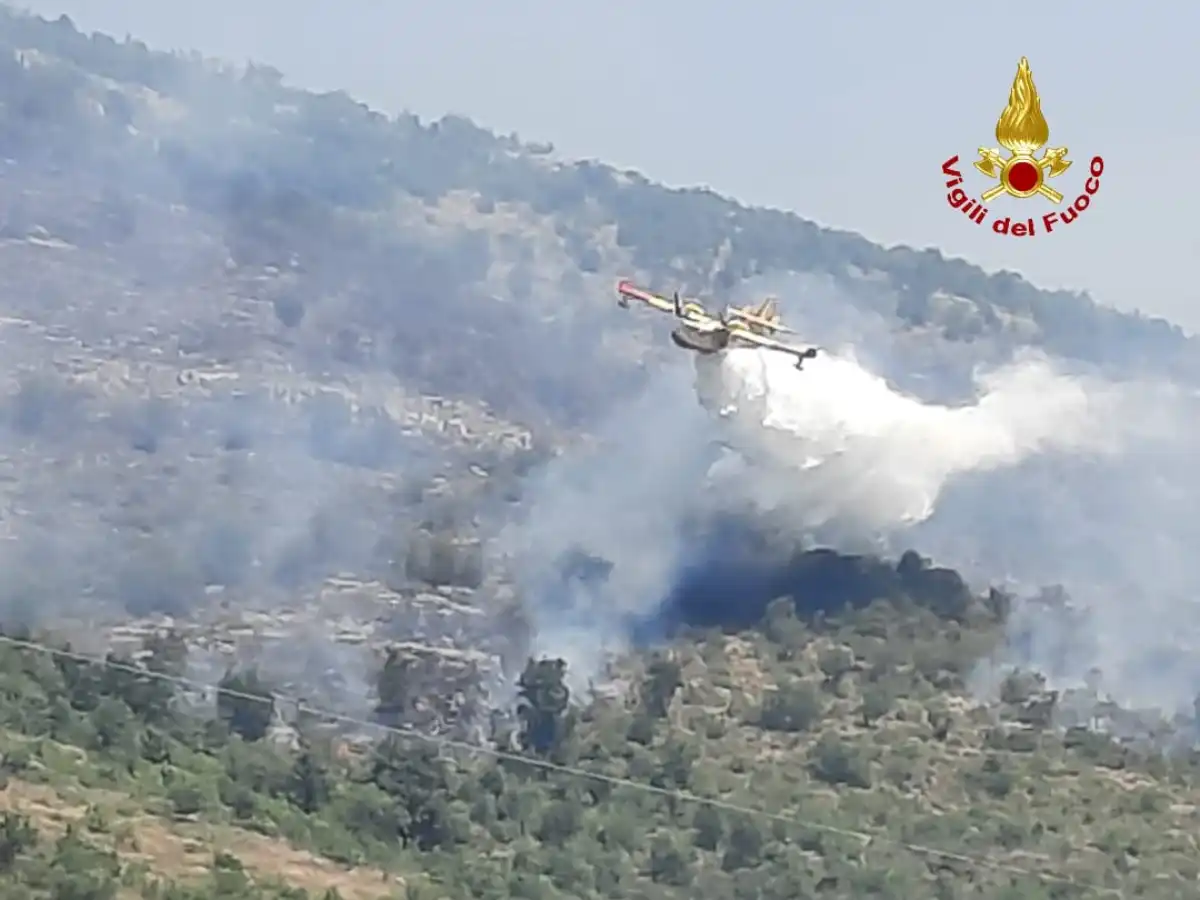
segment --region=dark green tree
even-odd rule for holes
[[[678,835],[658,834],[651,843],[648,871],[652,879],[656,882],[680,887],[684,887],[692,883],[694,876],[692,868],[692,860]]]
[[[774,731],[794,733],[807,731],[823,717],[824,705],[818,692],[814,687],[806,682],[781,686],[766,696],[759,717],[759,724],[764,728]]]
[[[734,822],[728,838],[727,849],[723,855],[721,865],[725,871],[730,872],[754,867],[760,864],[767,839],[758,821],[745,816],[741,816]]]
[[[643,707],[650,716],[661,719],[665,717],[676,694],[683,684],[681,667],[672,657],[657,655],[650,663],[642,683],[641,696]]]
[[[106,696],[120,701],[141,721],[148,724],[161,724],[170,720],[174,711],[175,683],[168,677],[161,677],[170,673],[155,673],[149,669],[149,665],[160,663],[153,656],[144,664],[135,663],[129,658],[110,653],[106,658],[107,665],[103,668],[102,691]]]
[[[697,847],[709,851],[716,851],[725,837],[726,827],[724,816],[719,808],[707,803],[698,808],[693,820],[693,825],[695,836],[694,840]]]
[[[398,648],[390,647],[377,679],[377,701],[375,709],[376,719],[383,724],[391,726],[400,724],[411,709],[416,697],[415,663],[411,656],[403,653]]]
[[[567,736],[571,721],[569,716],[570,692],[565,682],[566,662],[560,659],[530,659],[519,680],[518,714],[522,723],[519,738],[522,748],[529,752],[544,756],[551,754]]]
[[[229,669],[219,684],[217,699],[218,717],[230,731],[241,736],[245,741],[257,741],[266,736],[274,717],[275,709],[274,693],[268,683],[261,678],[255,667],[239,672]]]
[[[862,698],[859,712],[864,726],[868,727],[891,710],[894,700],[893,692],[885,685],[881,684],[872,684],[865,687]]]
[[[328,764],[312,746],[306,744],[296,757],[289,781],[290,795],[298,807],[308,813],[315,813],[329,801],[332,792],[333,780]]]
[[[845,738],[833,732],[824,733],[810,753],[810,770],[814,777],[829,784],[863,788],[869,788],[871,784],[871,774],[868,762],[858,749],[847,744]]]
[[[420,849],[428,850],[444,845],[453,839],[449,824],[448,805],[452,790],[448,765],[430,743],[411,740],[393,734],[387,736],[374,751],[370,780],[394,800],[400,813],[400,838]]]
[[[841,678],[855,669],[855,655],[849,647],[841,646],[835,646],[821,652],[818,659],[818,665],[826,679],[826,686],[835,689]]]
[[[0,817],[0,872],[8,872],[13,866],[18,856],[35,846],[38,839],[37,830],[27,817],[16,812],[6,811]]]

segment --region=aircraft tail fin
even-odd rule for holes
[[[755,311],[755,316],[762,320],[773,324],[777,322],[779,318],[776,299],[772,297],[768,297],[759,306]]]
[[[754,307],[731,308],[730,312],[750,328],[758,333],[778,332],[793,333],[791,329],[783,325],[781,321],[776,298],[770,297]]]

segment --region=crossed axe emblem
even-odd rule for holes
[[[985,203],[1004,193],[1023,199],[1039,193],[1055,204],[1061,203],[1064,195],[1045,184],[1045,177],[1056,177],[1066,171],[1072,163],[1065,158],[1068,147],[1047,148],[1040,159],[1030,153],[1024,152],[1015,153],[1006,160],[997,149],[980,147],[979,151],[980,159],[973,164],[978,171],[990,178],[998,178],[1000,183],[990,188],[980,196]]]

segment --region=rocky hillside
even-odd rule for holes
[[[1097,307],[1084,297],[1039,291],[1012,274],[991,275],[931,250],[885,249],[778,211],[747,208],[703,190],[672,191],[600,164],[559,161],[550,149],[491,134],[458,117],[425,124],[410,115],[384,116],[339,93],[319,95],[292,89],[269,67],[239,68],[78,32],[66,18],[53,22],[0,11],[0,283],[4,288],[3,533],[50,555],[69,537],[71,563],[30,574],[61,596],[132,597],[142,582],[178,581],[179,587],[131,601],[139,611],[190,608],[205,586],[253,583],[248,595],[343,570],[375,578],[405,553],[395,514],[432,486],[444,508],[456,492],[436,483],[466,484],[526,468],[636,388],[666,349],[643,323],[613,311],[611,290],[618,274],[718,293],[755,276],[823,276],[846,288],[846,297],[916,334],[936,333],[980,348],[1026,342],[1121,371],[1194,367],[1188,341],[1170,325]],[[146,576],[116,559],[151,559],[176,574]],[[156,549],[162,543],[195,548],[180,561]],[[20,604],[21,582],[6,600]]]

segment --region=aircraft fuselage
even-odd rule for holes
[[[671,335],[673,342],[679,347],[703,354],[713,354],[729,348],[730,333],[725,329],[703,330],[690,326],[685,323],[672,330]]]

